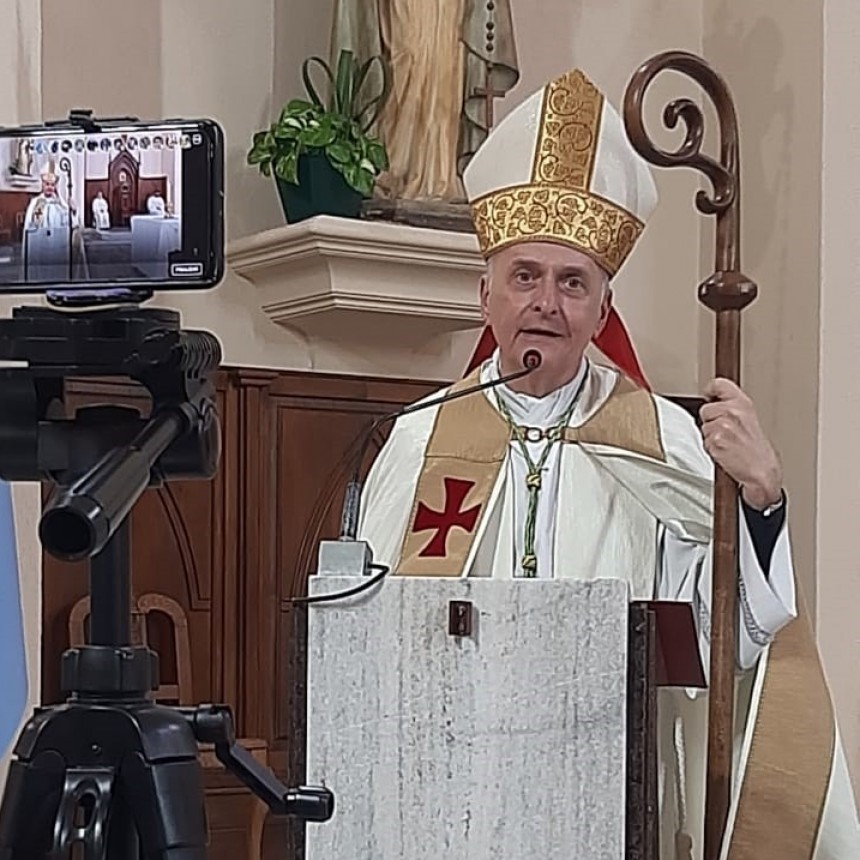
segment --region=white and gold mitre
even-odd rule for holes
[[[55,161],[51,156],[48,160],[40,175],[41,179],[53,182],[57,180],[56,167]]]
[[[552,241],[569,245],[593,257],[609,274],[614,276],[632,250],[657,202],[657,191],[647,164],[632,148],[619,115],[589,79],[580,70],[573,70],[544,86],[502,120],[478,150],[464,172],[465,185],[483,257],[519,241]]]

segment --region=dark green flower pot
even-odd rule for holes
[[[290,223],[295,223],[317,215],[325,214],[346,217],[358,217],[363,197],[348,184],[342,175],[330,163],[323,153],[302,154],[298,162],[298,185],[288,182],[276,177],[277,187],[286,219]]]

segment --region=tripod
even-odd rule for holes
[[[326,788],[288,789],[236,742],[229,707],[172,708],[157,705],[148,697],[157,685],[158,663],[155,652],[131,644],[131,597],[128,514],[144,489],[175,478],[211,478],[217,467],[220,439],[211,374],[220,362],[220,344],[210,333],[180,331],[178,313],[136,308],[69,314],[41,308],[22,308],[0,323],[0,359],[26,361],[29,366],[0,369],[0,475],[7,480],[49,480],[56,489],[40,521],[39,536],[45,549],[63,560],[90,559],[90,628],[87,646],[68,650],[62,657],[62,686],[69,699],[62,705],[37,709],[19,736],[0,810],[0,860],[205,860],[207,832],[198,742],[213,743],[217,758],[276,813],[319,822],[331,818],[335,798]],[[65,377],[88,376],[128,376],[144,384],[153,399],[150,417],[144,419],[135,409],[111,405],[80,408],[72,420],[63,419]]]

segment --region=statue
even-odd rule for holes
[[[28,178],[32,177],[32,165],[33,161],[32,150],[32,146],[29,140],[23,138],[18,141],[16,158],[10,166],[10,174]]]
[[[387,198],[452,202],[466,201],[459,173],[492,127],[492,100],[507,93],[519,78],[510,0],[336,0],[331,50],[334,62],[344,48],[353,52],[360,63],[379,53],[390,61],[392,88],[375,129],[387,149],[391,167],[377,181],[378,192]]]
[[[102,191],[98,191],[96,196],[92,201],[91,207],[94,227],[100,231],[105,231],[110,229],[110,214],[108,202],[105,198]]]

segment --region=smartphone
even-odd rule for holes
[[[224,268],[223,188],[224,158],[223,132],[217,123],[209,119],[142,122],[135,119],[89,120],[0,129],[0,294],[45,293],[57,303],[73,305],[122,300],[126,296],[150,295],[158,290],[211,288],[220,282]]]

